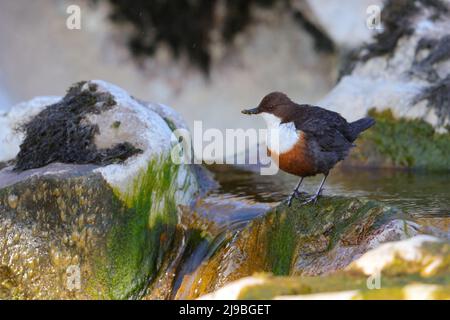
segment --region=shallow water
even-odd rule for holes
[[[373,169],[335,169],[329,174],[323,195],[356,197],[377,200],[399,208],[413,215],[450,215],[450,173],[431,173]],[[277,203],[285,199],[296,185],[298,178],[281,172],[274,176],[262,176],[258,173],[239,169],[231,166],[212,167],[216,178],[221,187],[213,192],[227,198],[251,201],[257,203]],[[321,175],[305,179],[302,190],[308,193],[313,193],[322,179]]]

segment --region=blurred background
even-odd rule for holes
[[[203,120],[205,128],[245,128],[263,126],[259,119],[241,116],[240,109],[256,105],[265,94],[277,90],[285,92],[297,102],[315,103],[325,96],[336,83],[342,58],[351,50],[370,40],[374,32],[366,26],[368,6],[382,3],[378,0],[254,0],[250,1],[202,0],[159,1],[155,0],[124,1],[118,0],[0,0],[0,112],[5,112],[15,104],[37,96],[57,95],[62,96],[71,84],[81,80],[102,79],[120,86],[139,99],[168,104],[181,113],[191,127],[194,120]],[[77,5],[81,10],[81,30],[71,30],[65,25],[70,15],[67,10],[70,5]]]

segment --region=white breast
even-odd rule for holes
[[[281,124],[281,120],[277,117],[271,114],[267,113],[261,113],[267,124],[268,130],[266,138],[266,142],[269,149],[273,152],[280,154],[291,150],[301,137],[301,131],[297,131],[293,122]]]

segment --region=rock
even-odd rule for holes
[[[44,103],[36,104],[36,99],[23,109],[33,110],[34,116],[8,123],[10,129],[16,123],[24,123],[25,135],[8,142],[12,150],[19,150],[17,143],[22,143],[14,163],[0,171],[0,262],[1,278],[0,297],[12,298],[49,299],[137,298],[143,296],[147,288],[163,270],[166,258],[177,248],[179,207],[189,204],[200,191],[200,169],[193,166],[174,164],[170,157],[172,130],[179,126],[185,127],[180,118],[166,106],[139,102],[117,87],[102,81],[90,81],[74,85],[62,100],[51,100],[52,105],[45,108]],[[71,130],[67,135],[93,131],[93,135],[86,135],[87,150],[75,148],[76,142],[69,144],[70,139],[49,143],[53,138],[44,128],[50,128],[55,136],[69,126]],[[126,144],[140,151],[116,158],[112,156],[103,161],[96,161],[117,145]],[[27,136],[41,121],[49,125],[42,129],[43,135]],[[54,159],[48,159],[48,153],[34,153],[34,146],[46,146],[54,155]],[[84,155],[99,152],[99,157],[93,157],[93,164]],[[79,107],[66,117],[61,118],[59,112],[72,112],[72,106]],[[69,124],[63,121],[57,127],[53,119],[66,119]],[[10,283],[11,290],[5,290],[3,283]],[[27,164],[25,170],[17,164]],[[56,163],[65,159],[68,163]],[[72,157],[74,151],[79,153]]]
[[[369,114],[378,119],[378,124],[363,134],[357,142],[358,147],[344,165],[358,166],[408,168],[442,171],[450,171],[450,134],[448,130],[450,122],[450,114],[448,106],[450,99],[450,46],[450,0],[430,1],[422,0],[413,2],[405,0],[398,1],[390,0],[385,3],[381,16],[383,30],[374,36],[373,41],[355,51],[349,59],[350,63],[343,67],[343,72],[338,83],[325,98],[320,101],[319,105],[340,113],[350,121],[356,120]]]
[[[382,7],[382,0],[353,0],[342,2],[343,1],[315,0],[294,0],[293,3],[300,8],[304,10],[305,2],[310,10],[309,16],[315,17],[316,23],[320,25],[334,42],[340,47],[346,49],[352,49],[360,46],[364,43],[370,41],[373,31],[366,27],[367,10],[371,6],[376,5]]]
[[[441,239],[427,235],[418,235],[418,236],[402,241],[385,243],[374,249],[366,253],[360,258],[351,264],[348,269],[350,271],[356,271],[369,276],[378,272],[395,275],[402,274],[419,274],[424,277],[428,277],[440,274],[446,274],[450,272],[450,243],[446,243]]]
[[[177,294],[178,298],[196,298],[203,294],[212,292],[232,281],[261,272],[268,272],[278,275],[314,276],[328,274],[344,268],[367,251],[374,248],[385,242],[403,239],[416,235],[418,227],[414,222],[407,220],[403,213],[396,209],[384,206],[377,202],[349,198],[331,197],[324,197],[314,206],[301,206],[296,202],[289,208],[284,205],[280,205],[262,217],[254,219],[250,224],[236,234],[230,236],[224,245],[192,275],[187,275]]]
[[[419,224],[421,233],[435,235],[440,238],[450,240],[450,216],[438,216],[436,217],[432,215],[430,216],[421,216],[414,218],[415,222]]]
[[[447,106],[448,102],[448,90],[433,90],[440,96],[431,98],[427,93],[434,88],[448,88],[448,77],[450,69],[450,62],[448,52],[448,38],[450,34],[450,2],[446,0],[435,1],[431,2],[423,0],[413,2],[405,0],[397,1],[387,1],[380,18],[384,25],[383,33],[376,35],[373,42],[361,48],[352,61],[351,66],[344,71],[344,75],[336,86],[319,104],[339,112],[350,120],[355,120],[366,115],[369,109],[374,108],[378,111],[391,109],[395,117],[419,118],[424,120],[436,127],[442,127],[449,123],[450,117]]]
[[[446,171],[450,171],[450,132],[438,132],[432,125],[421,119],[415,119],[397,118],[393,115],[391,110],[385,110],[381,112],[372,110],[368,113],[378,121],[375,126],[363,133],[356,143],[357,147],[351,152],[349,157],[341,165],[348,166],[358,167],[363,166],[381,168],[396,168],[417,169],[440,172]]]
[[[245,278],[235,281],[212,293],[201,297],[201,299],[340,299],[450,299],[450,243],[434,237],[420,235],[403,241],[385,243],[375,249],[369,251],[349,265],[346,269],[335,273],[319,277],[277,277],[263,274]],[[379,275],[378,281],[373,277]]]

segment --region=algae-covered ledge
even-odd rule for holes
[[[426,171],[443,172],[450,172],[450,132],[448,129],[438,130],[422,119],[408,119],[400,117],[395,117],[391,109],[388,108],[382,111],[370,110],[368,114],[376,119],[377,125],[367,132],[362,135],[357,144],[357,148],[352,152],[349,159],[344,162],[344,165],[351,166],[363,166],[383,168],[392,168],[415,169]]]
[[[352,299],[356,300],[393,299],[450,299],[450,279],[449,275],[450,267],[450,245],[448,241],[425,235],[420,235],[409,239],[395,242],[389,242],[367,252],[344,269],[333,273],[317,277],[305,276],[275,276],[271,274],[256,274],[251,277],[244,278],[231,283],[212,293],[205,295],[200,299],[250,299],[254,300],[281,299],[296,300],[319,299]]]
[[[401,211],[378,202],[353,198],[335,197],[324,197],[314,206],[303,206],[296,200],[291,207],[283,204],[277,206],[262,217],[252,220],[246,227],[227,239],[225,244],[219,248],[205,263],[200,266],[195,278],[186,280],[187,288],[181,285],[178,296],[196,298],[204,294],[213,292],[228,283],[261,272],[270,273],[277,276],[315,276],[329,274],[344,268],[360,255],[384,242],[404,239],[417,234],[416,225]]]

